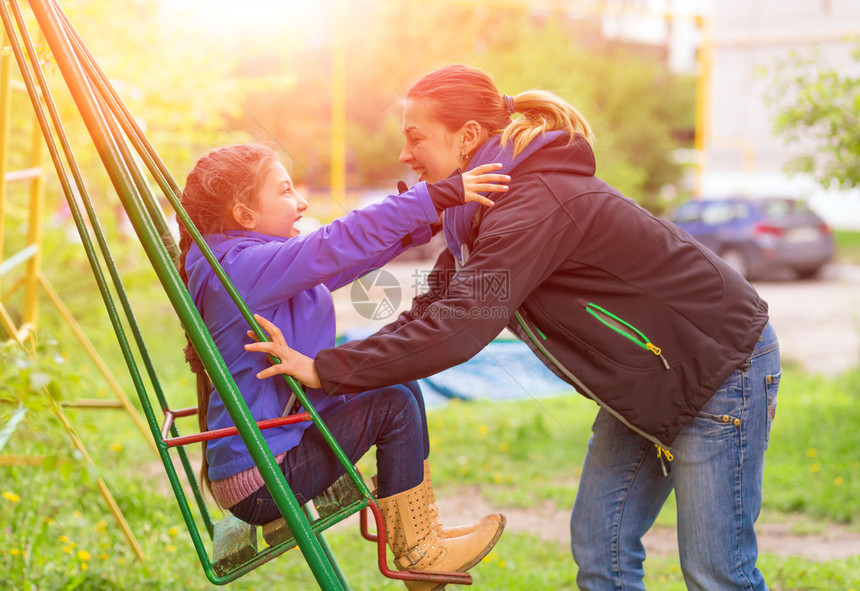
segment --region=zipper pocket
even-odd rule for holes
[[[638,428],[628,421],[619,413],[600,399],[583,383],[550,353],[541,343],[534,334],[533,329],[537,328],[528,325],[518,310],[514,311],[514,316],[526,335],[538,351],[558,370],[573,383],[579,392],[591,399],[608,412],[616,419],[632,431],[654,444],[663,469],[664,476],[668,474],[663,458],[670,462],[673,461],[674,457],[669,447],[659,440]]]
[[[588,302],[585,307],[585,310],[603,324],[633,342],[638,346],[651,352],[660,359],[666,370],[670,370],[670,366],[662,354],[662,350],[651,342],[645,334],[631,324],[593,302]]]

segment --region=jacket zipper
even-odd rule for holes
[[[651,342],[645,334],[631,324],[605,309],[596,304],[590,302],[586,305],[585,310],[603,324],[631,341],[641,348],[646,349],[650,351],[661,360],[666,370],[670,369],[668,362],[662,354],[662,350]]]
[[[670,462],[674,459],[671,448],[653,436],[643,431],[629,422],[621,415],[598,397],[546,349],[536,337],[531,327],[527,324],[518,310],[514,312],[514,316],[533,344],[550,362],[556,368],[576,386],[579,391],[585,394],[593,400],[629,429],[638,434],[655,445],[664,476],[668,474],[663,458]],[[548,339],[535,327],[544,339]]]

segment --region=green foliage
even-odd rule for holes
[[[486,7],[434,2],[360,2],[342,3],[349,26],[342,31],[347,49],[345,91],[347,119],[348,185],[392,186],[398,174],[396,159],[402,144],[398,103],[412,82],[428,71],[450,63],[466,63],[483,68],[494,76],[501,91],[512,95],[534,87],[554,91],[580,109],[596,130],[598,174],[655,212],[662,208],[660,192],[665,185],[677,182],[682,171],[672,159],[674,150],[685,145],[677,136],[693,127],[694,80],[673,75],[657,56],[607,43],[601,36],[596,22],[553,14],[552,18],[527,9],[493,10]],[[288,40],[285,46],[255,45],[245,49],[273,73],[288,68],[296,83],[285,89],[253,93],[245,104],[256,124],[288,151],[294,162],[293,175],[314,188],[327,185],[330,155],[331,47],[327,44],[301,43],[305,38],[299,31],[299,43]],[[419,30],[404,23],[424,23]]]
[[[837,254],[840,261],[853,264],[860,264],[860,231],[854,230],[840,230],[836,229],[834,233],[836,239],[837,249]]]
[[[830,520],[851,523],[860,519],[860,433],[848,426],[860,421],[860,408],[857,403],[857,394],[860,390],[860,371],[854,370],[837,379],[829,378],[792,371],[786,374],[780,386],[777,416],[774,422],[765,468],[765,507],[785,512],[798,512]]]
[[[836,69],[820,62],[817,55],[793,52],[789,58],[778,63],[770,73],[771,88],[766,98],[769,105],[777,109],[773,128],[789,142],[804,144],[803,153],[788,163],[789,172],[811,174],[823,188],[850,188],[860,184],[860,137],[856,131],[860,126],[860,77],[849,68]],[[860,63],[860,42],[852,54],[854,61]]]
[[[91,452],[148,558],[138,563],[94,486],[81,481],[58,479],[56,470],[33,468],[0,468],[0,567],[10,588],[21,589],[176,589],[209,589],[159,463],[125,418],[109,422],[79,415],[78,421],[99,423],[88,431]],[[458,403],[429,411],[437,496],[478,494],[498,509],[552,505],[564,514],[569,510],[595,409],[590,401],[572,396],[499,403]],[[860,417],[853,400],[860,384],[860,370],[835,378],[823,378],[788,368],[782,382],[779,405],[767,458],[764,520],[792,518],[781,511],[802,511],[826,527],[828,518],[856,522],[860,514],[856,478],[859,443],[854,427]],[[575,589],[576,570],[566,541],[540,539],[537,531],[530,534],[507,531],[493,552],[472,571],[477,588],[531,589]],[[860,585],[860,563],[857,558],[826,561],[763,555],[759,562],[771,588],[790,590],[843,591]],[[360,538],[355,517],[326,535],[353,589],[401,589],[403,584],[385,579],[375,570],[375,547]],[[266,589],[290,580],[291,588],[315,588],[313,578],[298,551],[294,550],[233,583],[232,589]],[[685,589],[677,556],[650,556],[646,564],[646,586],[668,591]],[[178,356],[159,365],[170,375],[182,365]],[[16,454],[38,444],[31,439],[13,441]],[[671,515],[661,516],[657,523],[670,527],[674,522]],[[63,445],[62,433],[55,432],[53,446]],[[810,470],[815,460],[821,465],[817,473]],[[841,474],[844,482],[836,486],[834,479]],[[50,437],[38,445],[51,445]]]
[[[70,397],[70,392],[79,392],[82,381],[79,376],[69,370],[66,358],[60,353],[57,341],[46,335],[41,338],[35,351],[31,352],[12,340],[6,341],[0,348],[0,401],[22,406],[28,409],[38,411],[48,409],[51,405],[51,400],[60,400]],[[5,413],[0,413],[1,420]]]

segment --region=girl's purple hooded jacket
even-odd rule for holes
[[[271,320],[281,329],[288,345],[313,358],[321,349],[334,346],[336,333],[332,291],[385,264],[410,245],[426,243],[431,237],[430,223],[439,222],[439,211],[447,206],[463,204],[455,185],[461,178],[457,176],[433,186],[420,182],[407,192],[351,213],[307,235],[290,238],[276,237],[249,231],[233,231],[204,237],[251,311]],[[282,416],[291,391],[285,380],[279,377],[260,380],[254,376],[269,365],[265,355],[245,351],[247,324],[196,245],[192,245],[186,257],[189,291],[230,371],[245,399],[255,421]],[[253,467],[254,463],[240,438],[234,436],[210,441],[207,446],[210,480],[221,480]],[[263,430],[263,434],[274,456],[283,453],[298,445],[309,422]],[[208,423],[210,430],[234,425],[217,392],[212,391],[208,410]],[[345,396],[329,397],[320,390],[309,390],[308,395],[317,410],[321,412],[344,402]]]

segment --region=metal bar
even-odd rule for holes
[[[158,450],[150,430],[126,394],[118,381],[64,303],[45,276],[39,271],[38,276],[42,288],[50,300],[62,316],[85,351],[108,384],[118,401],[135,423],[154,452],[158,455]]]
[[[0,302],[0,322],[8,336],[23,346],[23,341],[18,336],[18,330],[13,320],[4,306]]]
[[[43,465],[45,458],[40,456],[3,455],[0,458],[0,466],[4,467],[19,466],[24,466],[37,467]]]
[[[13,182],[28,181],[43,175],[43,170],[41,166],[38,166],[30,168],[7,172],[4,174],[6,183]]]
[[[61,12],[60,16],[63,21],[67,34],[72,42],[78,58],[86,70],[91,83],[99,92],[109,111],[114,115],[130,141],[165,195],[173,195],[178,199],[181,195],[181,189],[160,157],[132,115],[71,24],[65,14]],[[165,231],[162,237],[172,257],[179,258],[179,248],[169,231]],[[163,214],[159,208],[151,214],[163,217]],[[165,219],[162,225],[167,228]]]
[[[0,263],[0,276],[10,271],[19,265],[25,263],[36,256],[39,247],[35,245],[29,245]]]
[[[64,401],[61,402],[61,406],[75,408],[109,408],[124,409],[123,405],[120,401],[116,400],[90,399],[76,399],[78,400]]]
[[[80,65],[77,61],[52,4],[46,0],[32,0],[30,5],[43,32],[106,169],[152,264],[179,317],[185,327],[213,382],[220,385],[219,391],[229,414],[237,427],[278,506],[294,533],[308,564],[321,587],[325,589],[342,589],[340,584],[298,505],[252,417],[189,296],[151,223],[147,223],[133,190],[134,184],[121,159],[119,150],[112,138],[96,99],[88,85]]]
[[[34,248],[36,253],[28,262],[25,277],[24,305],[23,316],[24,322],[31,325],[35,334],[38,334],[39,320],[39,296],[38,291],[39,283],[37,275],[41,268],[41,247],[43,234],[44,198],[44,178],[39,175],[30,180],[29,203],[29,213],[27,239],[28,247]],[[34,114],[32,123],[30,160],[31,168],[40,168],[42,157],[42,141],[40,128]]]
[[[38,66],[40,62],[27,33],[26,24],[16,3],[11,3],[13,9],[39,81],[40,90],[36,89],[17,39],[13,36],[13,48],[30,97],[77,228],[122,352],[154,437],[157,432],[157,422],[137,368],[136,363],[106,284],[102,270],[94,252],[87,228],[83,221],[54,139],[45,117],[41,97],[49,110],[76,182],[79,193],[90,213],[93,226],[115,282],[122,298],[124,293],[98,222],[92,210],[88,195],[43,73]],[[186,497],[165,447],[158,450],[184,519],[188,525],[191,538],[202,564],[208,563],[208,557],[189,509]],[[208,532],[211,539],[213,532],[213,525],[184,449],[180,448],[178,452]],[[6,31],[15,31],[4,3],[0,7]],[[131,313],[126,297],[123,301],[127,315]]]
[[[164,440],[168,447],[172,447],[179,446],[233,436],[239,433],[238,429],[234,427],[206,431],[195,434],[180,437],[166,438]],[[294,415],[260,421],[256,423],[257,427],[261,430],[263,430],[288,424],[310,421],[311,417],[307,412]]]
[[[28,410],[21,402],[18,407],[13,413],[10,419],[0,432],[0,452],[4,447],[25,416]]]
[[[99,490],[107,504],[110,511],[123,532],[127,540],[138,559],[143,560],[145,556],[131,529],[120,510],[104,480],[99,476],[97,483]],[[58,417],[76,449],[81,453],[85,461],[94,466],[96,466],[86,449],[73,427],[63,412],[62,407],[58,404],[56,400],[52,400],[54,411]]]
[[[4,45],[0,50],[0,178],[5,178],[8,169],[9,155],[9,141],[11,117],[11,90],[10,86],[11,76],[11,65],[12,55],[10,49],[6,45],[4,37]],[[5,211],[7,191],[6,183],[0,183],[0,261],[4,261],[5,227]],[[2,289],[2,270],[0,270],[0,289]]]
[[[18,2],[0,3],[0,14],[9,37],[18,65],[60,181],[89,261],[107,312],[113,326],[136,387],[142,387],[142,383],[115,307],[108,291],[104,276],[90,240],[88,231],[84,223],[54,138],[43,109],[43,101],[49,110],[56,125],[57,135],[63,143],[82,195],[86,196],[86,188],[83,184],[54,103],[28,35],[26,26],[17,3]],[[27,43],[42,92],[37,91],[20,44],[17,39],[9,11],[10,6],[14,10],[20,29],[22,38]],[[206,558],[205,549],[193,523],[184,494],[177,496],[177,500],[184,518],[189,524],[192,540],[199,554]],[[165,468],[174,490],[181,489],[172,463],[167,456],[167,451],[159,449]]]

